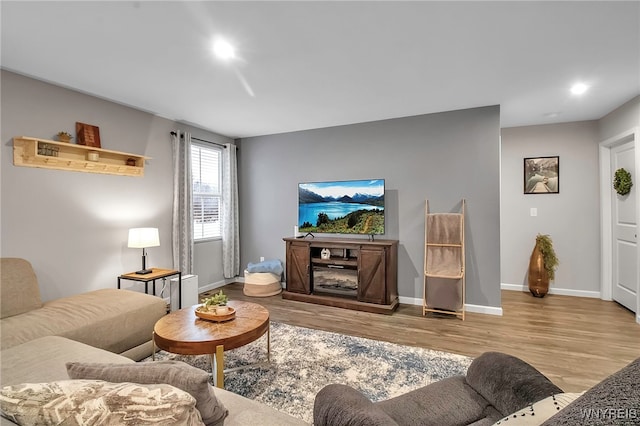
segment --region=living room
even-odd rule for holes
[[[193,124],[194,120],[180,115],[167,116],[121,104],[114,93],[110,99],[72,88],[74,83],[61,78],[57,84],[7,65],[3,59],[2,82],[2,166],[1,257],[24,257],[34,264],[44,301],[106,287],[115,287],[117,276],[140,267],[140,251],[127,247],[127,230],[149,225],[160,230],[160,246],[148,249],[152,266],[172,268],[172,155],[170,131],[190,131],[195,138],[238,145],[238,175],[240,202],[240,265],[258,261],[262,257],[284,260],[285,245],[282,238],[291,236],[297,217],[297,183],[307,181],[371,178],[386,179],[386,238],[399,239],[398,284],[401,305],[421,305],[423,284],[424,202],[428,198],[434,211],[449,211],[464,197],[468,207],[468,237],[467,311],[499,316],[503,313],[502,289],[526,290],[526,270],[536,233],[551,234],[561,263],[550,293],[593,298],[603,297],[601,260],[599,144],[640,125],[640,98],[637,84],[603,114],[588,120],[561,121],[511,127],[503,127],[504,106],[498,102],[375,119],[279,133],[244,136]],[[103,148],[147,156],[144,177],[136,178],[20,167],[14,167],[12,138],[21,135],[51,139],[59,130],[73,131],[76,122],[90,123],[99,127]],[[524,195],[522,189],[523,158],[556,155],[560,158],[561,192],[551,195]],[[203,292],[236,280],[223,278],[220,240],[195,244],[195,271]],[[176,95],[167,84],[148,97]],[[127,67],[111,58],[105,66],[117,68]],[[78,54],[69,50],[68,59],[75,68]],[[3,22],[12,18],[3,4]],[[13,42],[3,35],[3,50]],[[293,102],[306,103],[304,95]],[[536,207],[537,217],[529,214]]]

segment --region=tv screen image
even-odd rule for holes
[[[298,188],[298,227],[300,232],[307,233],[366,234],[371,235],[380,235],[385,233],[384,202],[385,183],[384,179],[373,179],[369,180],[354,180],[299,183]]]

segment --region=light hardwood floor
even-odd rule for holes
[[[265,298],[250,298],[243,295],[241,283],[234,283],[221,288],[231,299],[252,301],[268,308],[272,321],[415,346],[475,357],[486,351],[499,351],[514,355],[532,364],[566,392],[573,392],[585,390],[640,356],[640,325],[635,322],[634,314],[616,303],[597,299],[552,295],[536,299],[528,293],[502,290],[503,316],[467,313],[465,321],[449,316],[422,316],[420,306],[402,304],[393,315],[374,314],[287,300],[277,296]]]

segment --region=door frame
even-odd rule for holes
[[[634,127],[599,143],[600,197],[600,222],[601,244],[601,300],[612,300],[613,285],[612,278],[613,245],[612,220],[612,204],[613,200],[611,188],[613,171],[611,169],[611,149],[623,143],[634,142],[635,168],[632,172],[636,189],[640,188],[640,181],[638,171],[640,167],[640,127]],[[640,325],[640,287],[638,287],[636,305],[636,322]],[[640,191],[636,197],[636,222],[640,227]],[[637,254],[638,273],[636,277],[636,284],[640,284],[640,247]]]

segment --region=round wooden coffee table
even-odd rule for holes
[[[154,351],[156,346],[161,349],[172,353],[186,355],[210,355],[211,365],[214,384],[220,388],[224,388],[224,351],[240,347],[256,340],[266,333],[267,337],[267,362],[270,362],[270,352],[269,313],[267,309],[260,305],[254,303],[242,301],[231,301],[227,304],[236,310],[235,319],[223,322],[217,322],[206,320],[196,317],[195,312],[196,305],[172,312],[156,322],[153,333]]]

